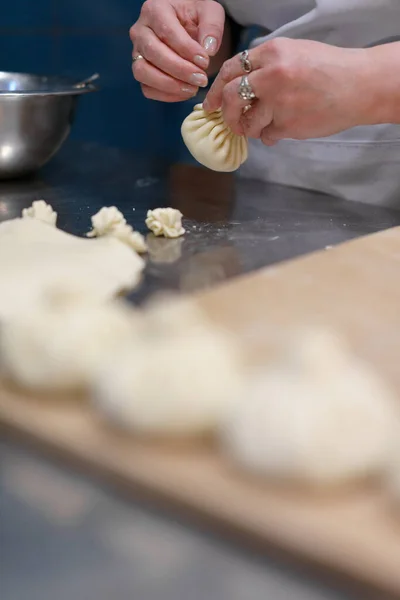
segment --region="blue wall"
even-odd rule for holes
[[[179,123],[191,107],[180,104],[172,107],[144,99],[131,73],[131,43],[129,37],[129,29],[138,16],[142,2],[138,0],[13,0],[1,10],[0,33],[0,70],[9,70],[85,77],[95,72],[100,72],[102,92],[82,98],[72,136],[77,139],[94,140],[104,144],[137,149],[153,149],[170,153],[177,153],[180,146]],[[168,128],[168,136],[161,134]]]
[[[72,135],[75,139],[96,141],[103,144],[165,153],[172,158],[190,159],[180,137],[180,124],[195,102],[167,105],[146,100],[142,95],[139,86],[133,79],[131,71],[131,57],[132,49],[129,37],[129,28],[137,18],[142,4],[142,0],[11,0],[0,12],[0,70],[65,75],[83,78],[99,71],[102,92],[82,97]]]

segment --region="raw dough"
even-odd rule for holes
[[[55,227],[57,220],[57,214],[50,205],[43,200],[37,200],[39,201],[34,201],[31,207],[23,209],[22,214],[22,218],[31,218],[36,219],[42,222]]]
[[[337,337],[324,331],[314,331],[304,335],[293,345],[289,356],[284,357],[279,365],[268,368],[253,381],[245,397],[238,403],[223,428],[222,437],[226,448],[233,458],[244,467],[262,474],[287,480],[319,485],[339,484],[383,471],[390,455],[394,434],[394,425],[398,419],[396,401],[391,392],[369,367],[356,358]]]
[[[126,244],[139,253],[145,253],[148,249],[143,235],[138,232],[133,230],[132,226],[127,224],[126,220],[122,213],[114,206],[111,207],[104,207],[97,213],[91,217],[92,229],[87,235],[87,237],[93,237],[110,236],[115,238]]]
[[[39,300],[49,287],[57,287],[61,293],[77,292],[83,297],[91,297],[99,301],[110,298],[123,291],[130,290],[139,282],[144,265],[144,261],[126,245],[111,237],[89,240],[76,237],[49,226],[35,219],[27,218],[6,221],[0,224],[0,319],[32,309],[33,304]]]
[[[146,224],[149,229],[153,232],[155,236],[163,236],[167,238],[176,238],[181,236],[186,232],[182,225],[182,214],[179,210],[171,208],[158,208],[153,210],[149,210],[147,214]]]
[[[136,344],[115,356],[115,360],[101,374],[93,390],[93,403],[103,414],[116,424],[139,433],[167,436],[183,436],[201,434],[215,430],[237,394],[241,393],[243,378],[242,358],[235,342],[229,335],[212,327],[203,314],[198,322],[199,309],[191,309],[190,304],[180,304],[185,313],[175,310],[172,302],[164,308],[154,306],[142,315],[149,324],[143,333],[141,345]]]
[[[182,125],[181,131],[184,142],[192,155],[199,163],[215,171],[230,172],[237,170],[248,158],[248,142],[246,137],[234,134],[224,121],[221,109],[211,113],[208,113],[203,110],[202,104],[198,104],[194,108],[193,112],[185,119]]]
[[[148,301],[143,307],[141,325],[144,336],[151,339],[179,337],[185,337],[202,334],[202,332],[212,330],[214,326],[203,310],[198,305],[193,299],[166,294],[159,294]]]
[[[87,237],[98,237],[111,234],[114,228],[117,226],[126,224],[126,220],[122,213],[114,206],[109,207],[102,207],[97,213],[91,217],[92,229],[87,235]]]
[[[114,352],[135,339],[136,312],[117,302],[102,304],[85,302],[79,297],[61,295],[55,290],[41,304],[5,323],[1,329],[0,343],[2,372],[16,383],[33,391],[73,391],[86,388],[104,364]]]

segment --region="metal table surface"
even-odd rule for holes
[[[0,585],[2,600],[111,600],[205,600],[330,600],[366,598],[314,580],[311,576],[277,562],[267,556],[255,556],[170,515],[164,515],[138,503],[126,503],[99,482],[80,477],[27,449],[19,448],[4,439],[0,446]],[[141,301],[155,291],[165,289],[192,291],[258,268],[365,234],[400,224],[400,212],[366,205],[345,203],[322,195],[249,181],[236,181],[230,176],[212,173],[186,165],[169,166],[159,159],[135,156],[123,151],[103,148],[91,144],[79,145],[69,144],[51,164],[33,180],[0,183],[0,218],[14,218],[35,199],[43,198],[58,211],[60,227],[81,235],[89,229],[91,215],[104,205],[118,205],[132,225],[142,230],[146,209],[162,206],[178,207],[185,215],[188,233],[183,240],[150,240],[150,258],[142,285],[132,296],[133,301]]]
[[[132,297],[138,301],[159,290],[178,290],[189,291],[213,285],[227,278],[366,234],[400,224],[400,212],[391,209],[341,201],[330,197],[301,190],[246,180],[237,180],[231,175],[216,173],[189,165],[168,165],[160,159],[133,155],[117,149],[107,149],[91,144],[79,145],[69,144],[35,179],[19,182],[0,182],[0,220],[19,216],[23,208],[30,205],[33,200],[43,198],[53,206],[59,215],[58,226],[75,234],[83,234],[90,229],[90,216],[103,206],[117,205],[132,225],[141,230],[145,230],[144,220],[148,209],[163,206],[179,208],[186,217],[187,235],[177,240],[150,239],[150,258],[142,284]]]

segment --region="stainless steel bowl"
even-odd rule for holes
[[[79,82],[59,77],[46,77],[27,74],[0,72],[0,179],[16,178],[36,171],[49,161],[59,149],[67,138],[70,132],[79,96],[98,89],[91,83],[99,76],[94,76],[84,81]]]

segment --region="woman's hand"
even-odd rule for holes
[[[272,145],[283,138],[302,139],[328,136],[356,125],[369,123],[371,109],[370,61],[366,51],[361,49],[345,49],[313,41],[279,38],[269,41],[248,52],[253,71],[247,76],[257,99],[253,101],[252,108],[243,114],[244,109],[250,102],[240,99],[238,92],[243,72],[239,56],[235,57],[224,64],[207,97],[204,106],[206,110],[212,111],[222,106],[224,118],[234,132],[256,139],[260,138],[265,145]]]
[[[133,57],[140,55],[144,57],[134,61],[133,72],[135,79],[140,82],[144,94],[147,98],[167,102],[175,102],[185,100],[195,95],[200,87],[206,87],[208,81],[206,73],[210,58],[218,52],[223,37],[225,14],[221,5],[213,0],[148,0],[143,4],[139,20],[131,27],[130,36],[134,46]]]

